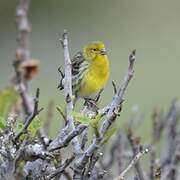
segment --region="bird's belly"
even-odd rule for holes
[[[87,98],[91,98],[95,97],[98,92],[103,88],[104,88],[105,85],[108,79],[109,74],[107,73],[102,76],[97,73],[96,75],[94,72],[87,72],[87,73],[83,79],[81,83],[81,86],[78,94],[80,95],[78,96],[85,98],[85,97]]]

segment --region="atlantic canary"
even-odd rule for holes
[[[72,64],[72,86],[73,96],[74,94],[76,98],[82,98],[91,99],[95,98],[99,91],[104,88],[109,78],[109,62],[106,49],[104,43],[102,42],[93,42],[88,44],[72,58],[71,62]],[[63,89],[63,78],[59,86],[60,89]]]

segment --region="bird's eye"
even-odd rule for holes
[[[97,49],[95,48],[91,49],[94,51],[97,51]]]

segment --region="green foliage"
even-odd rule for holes
[[[103,138],[102,143],[103,144],[107,143],[112,136],[117,132],[117,128],[112,128],[110,129],[105,133]]]
[[[99,125],[102,119],[103,119],[101,115],[97,115],[96,117],[92,119],[86,116],[82,113],[77,112],[73,112],[72,114],[75,120],[81,123],[89,126],[90,125],[92,127],[95,132],[99,130]],[[116,133],[117,129],[118,128],[112,128],[108,130],[105,134],[103,138],[102,143],[103,144],[107,143],[112,136]]]
[[[95,118],[90,121],[90,124],[93,128],[98,129],[99,129],[99,125],[102,118],[102,116],[101,115],[97,115]]]
[[[31,138],[34,138],[35,137],[37,132],[40,127],[42,127],[42,122],[40,118],[39,117],[35,117],[34,119],[29,126],[27,130],[28,130],[28,133]],[[23,127],[24,126],[22,122],[21,121],[17,121],[15,127],[15,132],[19,132]],[[21,139],[24,139],[28,137],[26,136],[28,135],[24,134],[22,136],[21,134]]]
[[[0,117],[0,130],[3,130],[5,127],[5,119],[2,117]]]
[[[75,120],[83,124],[88,125],[89,125],[94,128],[98,129],[99,127],[99,122],[101,121],[102,117],[99,115],[98,115],[94,118],[90,118],[85,115],[82,113],[76,112],[72,112],[72,116],[73,116]]]
[[[19,97],[19,94],[13,89],[11,88],[7,88],[1,91],[0,92],[0,116],[6,118],[8,114],[10,109],[17,101]]]
[[[42,122],[40,118],[38,116],[33,119],[35,120],[33,120],[28,128],[29,134],[30,132],[30,137],[33,137],[31,138],[35,137],[37,130],[42,126]]]
[[[90,121],[91,123],[91,118],[90,118],[86,116],[82,113],[77,112],[73,111],[72,114],[72,115],[76,121],[77,121],[83,124],[88,125],[89,125]]]

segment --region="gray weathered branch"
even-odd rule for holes
[[[65,136],[63,140],[62,141],[61,136],[57,136],[57,138],[53,141],[52,142],[49,147],[49,151],[54,151],[62,148],[68,146],[69,142],[72,140],[84,131],[87,127],[88,126],[82,125],[81,124],[77,126],[75,130],[71,131],[70,133]]]
[[[15,141],[17,141],[19,139],[22,134],[27,133],[27,129],[31,123],[34,118],[43,110],[43,108],[39,109],[38,110],[39,98],[39,87],[36,92],[36,96],[34,100],[34,107],[33,112],[29,115],[25,121],[25,123],[23,127],[17,135],[16,134]]]
[[[149,152],[150,151],[146,148],[144,149],[143,149],[137,153],[130,163],[124,171],[116,178],[113,180],[124,180],[125,178],[124,177],[131,168],[134,167],[134,166],[144,154]]]
[[[31,28],[28,19],[27,14],[28,16],[28,12],[30,0],[19,0],[19,3],[16,10],[16,21],[18,32],[17,43],[16,56],[14,62],[13,62],[16,74],[16,84],[17,88],[19,91],[22,99],[23,105],[24,110],[27,115],[31,114],[33,110],[33,102],[31,97],[28,91],[27,83],[23,76],[23,71],[22,73],[21,65],[25,60],[29,59],[30,55],[29,44],[29,35],[31,31]]]
[[[61,41],[64,53],[64,63],[65,67],[64,84],[64,93],[66,101],[66,110],[67,118],[66,116],[68,127],[69,127],[69,131],[74,131],[76,127],[75,128],[74,120],[72,115],[73,109],[73,103],[72,86],[72,78],[71,63],[68,46],[68,36],[66,31],[64,31],[63,36]],[[72,140],[72,142],[74,149],[75,154],[80,154],[82,152],[80,143],[79,142],[77,137],[74,137]]]

